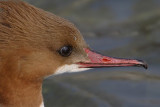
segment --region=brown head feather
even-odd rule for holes
[[[23,106],[30,103],[29,107],[34,107],[40,104],[42,100],[41,95],[41,85],[43,78],[50,75],[54,73],[58,67],[62,66],[65,64],[70,64],[74,63],[78,60],[82,60],[86,55],[84,52],[83,47],[87,47],[86,43],[84,42],[83,38],[77,28],[72,24],[66,20],[55,15],[18,0],[9,0],[5,1],[0,1],[0,76],[1,74],[0,83],[0,104],[6,105],[9,104],[13,107],[25,107]],[[73,50],[72,54],[68,57],[63,57],[57,52],[61,47],[67,45],[73,46]],[[32,96],[33,90],[36,95]],[[19,93],[18,98],[16,93]],[[6,82],[8,84],[3,84]],[[28,100],[29,102],[25,102]]]
[[[12,0],[14,1],[0,1],[0,10],[1,8],[0,15],[0,49],[3,49],[3,47],[8,48],[10,47],[15,48],[20,48],[28,46],[36,46],[36,48],[51,45],[48,43],[52,43],[56,41],[57,45],[59,40],[59,38],[62,39],[63,37],[59,37],[66,35],[65,38],[66,39],[68,35],[69,38],[74,35],[75,36],[80,35],[80,33],[75,27],[75,26],[66,20],[55,15],[37,8],[28,4],[24,2],[18,1]],[[82,38],[78,36],[77,38],[82,39]]]

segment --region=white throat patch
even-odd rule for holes
[[[44,103],[42,102],[40,106],[40,107],[44,107]]]
[[[79,68],[79,65],[75,64],[70,64],[72,65],[65,65],[60,67],[56,70],[55,74],[61,74],[66,72],[70,72],[70,73],[74,72],[78,72],[88,70],[91,68]]]

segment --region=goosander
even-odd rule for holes
[[[138,60],[130,59],[121,59],[104,56],[91,50],[84,40],[80,32],[73,24],[66,20],[51,13],[45,11],[41,9],[35,7],[25,2],[18,0],[5,0],[0,2],[0,107],[44,107],[42,95],[42,85],[43,79],[49,76],[54,74],[58,74],[66,72],[76,72],[84,70],[91,68],[106,67],[133,66],[142,66],[147,69],[147,64],[142,61]]]

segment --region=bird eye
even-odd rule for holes
[[[59,54],[62,56],[67,57],[72,53],[72,46],[65,46],[63,47],[59,50]]]

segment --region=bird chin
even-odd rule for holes
[[[58,75],[64,73],[71,73],[85,71],[90,69],[92,68],[82,68],[78,67],[81,65],[76,64],[66,65],[68,64],[61,66],[56,70],[57,71],[53,74],[56,75]]]

